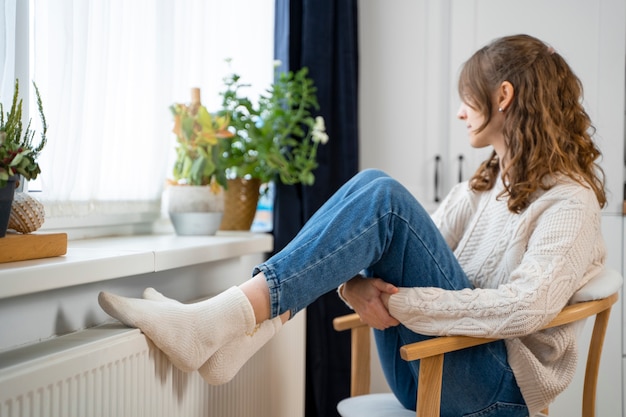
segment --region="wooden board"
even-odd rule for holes
[[[0,239],[0,263],[12,262],[16,261],[45,258],[65,255],[67,251],[67,234],[63,233],[45,234],[25,234],[7,233],[5,237]]]

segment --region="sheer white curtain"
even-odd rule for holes
[[[274,0],[31,0],[31,77],[39,86],[49,127],[47,145],[41,156],[41,198],[52,216],[82,216],[94,213],[124,213],[140,211],[157,211],[164,182],[170,171],[175,142],[169,105],[175,102],[188,102],[191,87],[202,88],[202,101],[210,110],[219,104],[223,78],[230,71],[237,71],[259,91],[265,89],[272,80]],[[37,113],[31,111],[31,117],[36,123]],[[232,57],[231,67],[224,61]]]
[[[16,0],[0,0],[0,97],[3,103],[8,102],[12,96],[15,79],[15,60],[16,56],[15,52],[16,40]]]

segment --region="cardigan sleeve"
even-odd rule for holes
[[[518,259],[502,259],[504,263],[515,262],[507,281],[491,288],[478,288],[455,291],[429,287],[403,288],[390,297],[389,308],[391,314],[414,332],[429,335],[470,335],[482,337],[517,337],[534,332],[550,321],[566,304],[575,291],[602,268],[605,250],[600,231],[600,209],[594,194],[589,189],[579,186],[556,187],[545,194],[527,208],[515,235],[511,236],[509,247],[516,247],[523,255]]]

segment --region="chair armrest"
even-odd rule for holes
[[[430,339],[405,345],[400,348],[400,353],[402,358],[407,361],[417,360],[441,354],[455,351],[492,342],[499,339],[493,338],[485,338],[465,336],[447,336],[443,337],[437,337]]]
[[[358,314],[354,313],[338,317],[333,320],[333,326],[336,331],[343,331],[360,327],[370,327],[366,323],[362,322]]]

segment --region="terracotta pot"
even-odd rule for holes
[[[224,215],[220,226],[220,230],[249,230],[253,222],[256,213],[259,197],[259,193],[261,182],[259,179],[244,179],[239,178],[228,180],[224,203]]]
[[[9,222],[11,211],[12,204],[16,187],[17,175],[9,178],[5,187],[0,188],[0,238],[5,237]]]

